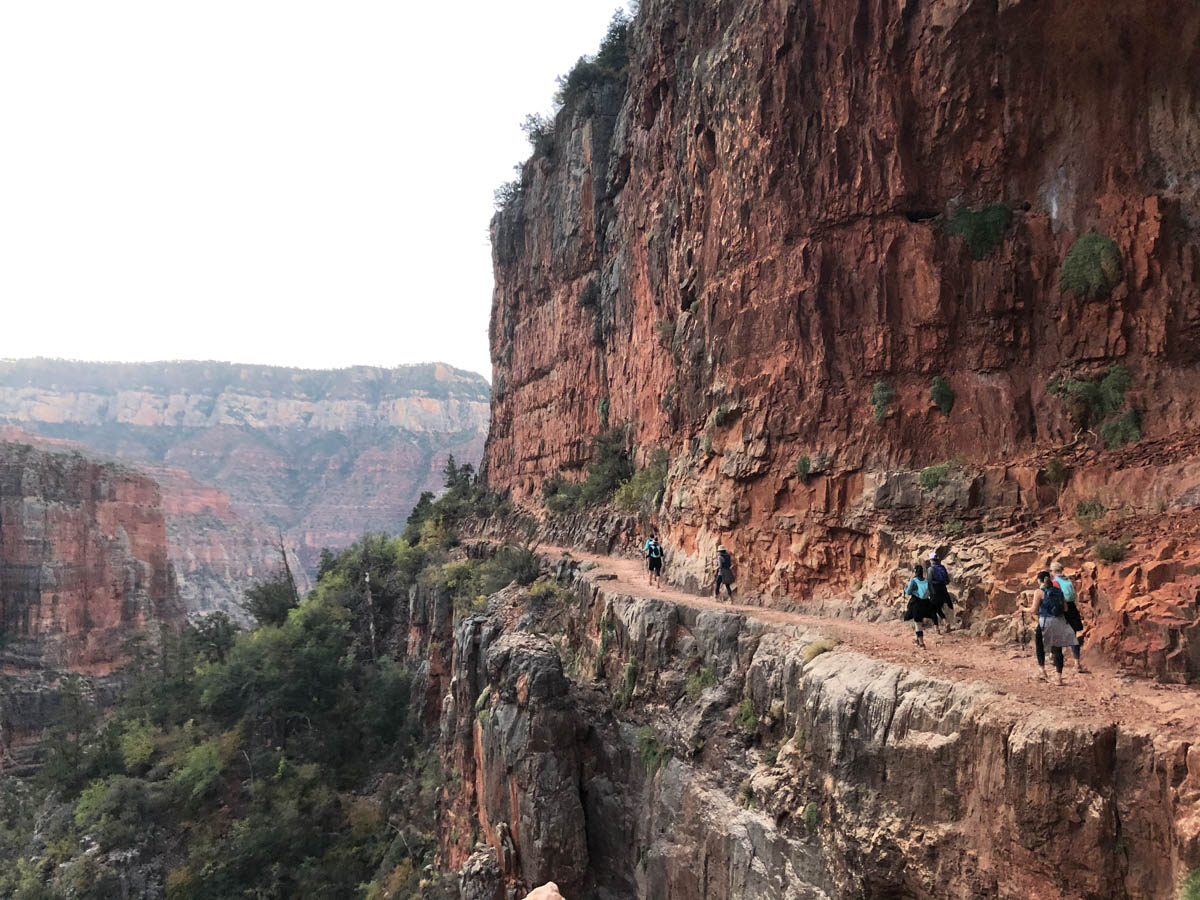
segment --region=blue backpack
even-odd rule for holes
[[[1065,614],[1065,603],[1063,591],[1052,583],[1050,586],[1043,589],[1043,597],[1040,607],[1040,615],[1050,618],[1061,617]]]
[[[1076,601],[1077,597],[1076,591],[1073,584],[1070,579],[1064,576],[1058,576],[1054,579],[1054,583],[1060,588],[1066,603],[1070,603]]]

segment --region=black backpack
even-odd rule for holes
[[[659,559],[662,555],[662,550],[661,546],[657,541],[652,539],[649,543],[647,553],[649,559]]]
[[[1050,618],[1063,616],[1065,612],[1065,601],[1062,589],[1052,584],[1043,589],[1043,597],[1039,611],[1041,615]]]
[[[732,556],[726,551],[720,551],[718,554],[718,560],[719,568],[724,569],[730,569],[732,565]]]

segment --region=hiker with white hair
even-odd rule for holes
[[[1064,618],[1076,634],[1076,643],[1070,646],[1077,673],[1086,674],[1087,670],[1082,666],[1081,655],[1082,638],[1079,636],[1083,629],[1082,618],[1077,605],[1077,592],[1071,579],[1065,575],[1063,564],[1056,560],[1050,567],[1051,581],[1062,592],[1065,606]],[[1039,644],[1042,636],[1039,634]]]

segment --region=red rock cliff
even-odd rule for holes
[[[122,659],[121,643],[139,631],[156,635],[159,624],[176,624],[183,618],[167,553],[166,529],[158,486],[148,477],[113,465],[95,462],[75,453],[49,452],[21,444],[0,441],[0,623],[9,669],[14,663],[96,674],[109,673]]]
[[[1131,666],[1188,677],[1200,671],[1195,635],[1197,582],[1187,573],[1197,531],[1200,310],[1200,114],[1200,7],[1161,0],[1132,5],[1086,2],[776,2],[690,4],[647,0],[630,31],[629,82],[597,88],[558,115],[551,148],[528,161],[513,197],[492,222],[496,285],[491,328],[495,377],[486,465],[491,482],[534,504],[546,475],[579,472],[603,420],[629,424],[634,446],[668,449],[672,462],[660,518],[675,580],[700,581],[718,541],[732,546],[745,590],[780,603],[837,597],[897,569],[922,547],[950,544],[977,625],[1011,611],[1033,572],[1056,553],[1088,565],[1096,538],[1128,542],[1126,566],[1088,571],[1088,595],[1106,626],[1103,644]],[[1114,363],[1132,373],[1125,402],[1148,440],[1117,452],[1104,449],[1096,421],[1078,440],[1065,403],[1047,389],[1056,375],[1095,378]],[[1098,295],[1082,296],[1060,285],[1069,248],[1089,230],[1115,241],[1119,258]],[[1008,223],[995,242],[967,245],[955,216],[993,204]],[[912,469],[954,459],[944,487],[923,493]],[[1092,500],[1126,519],[1075,522],[1079,502]],[[931,401],[932,377],[944,377],[955,394],[948,416]],[[877,381],[895,394],[876,414],[870,398]],[[1045,476],[1052,453],[1065,465],[1067,485]]]

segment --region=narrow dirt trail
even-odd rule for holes
[[[1164,737],[1200,741],[1200,687],[1164,684],[1121,674],[1105,657],[1084,647],[1083,660],[1088,673],[1076,674],[1068,660],[1064,687],[1039,680],[1031,636],[1027,646],[995,642],[956,631],[943,635],[926,631],[927,650],[915,647],[911,625],[896,620],[874,623],[805,614],[721,601],[697,596],[666,586],[648,586],[645,565],[642,560],[591,554],[574,549],[542,545],[541,551],[549,557],[564,555],[596,565],[586,574],[605,588],[636,597],[665,600],[696,609],[733,612],[781,630],[796,628],[810,629],[841,641],[842,648],[914,669],[934,677],[986,685],[1026,712],[1058,707],[1065,719],[1116,723],[1133,730],[1148,729]],[[1053,670],[1047,658],[1047,669],[1053,679]]]

